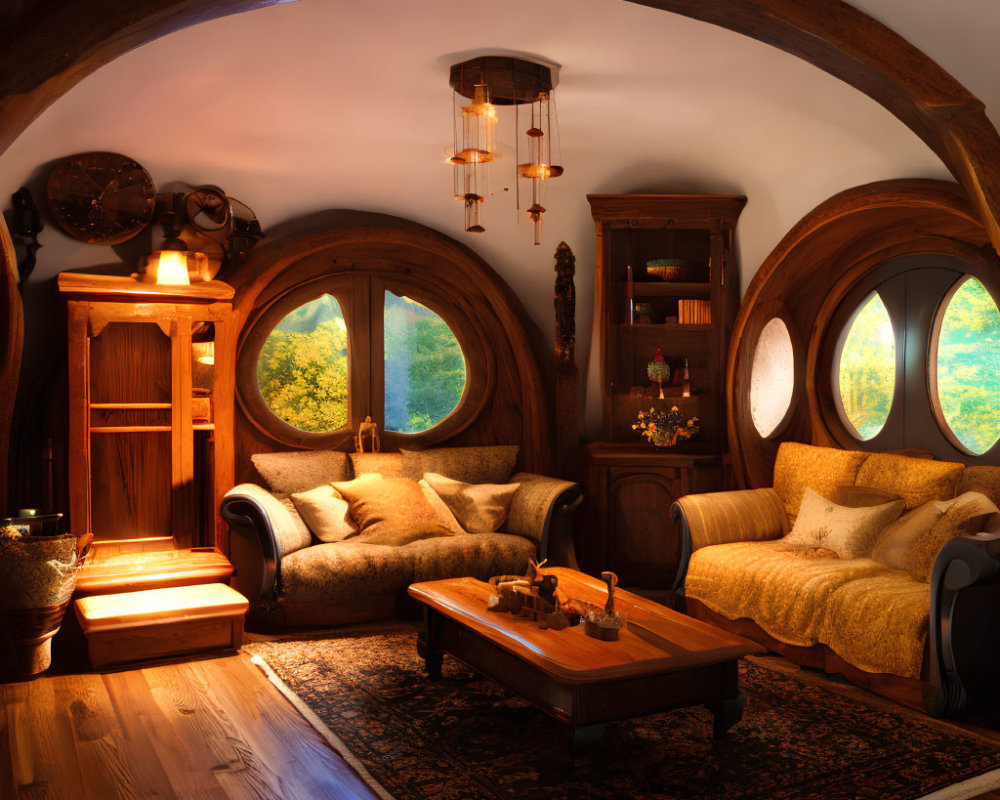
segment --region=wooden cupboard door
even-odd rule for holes
[[[672,584],[679,560],[680,544],[678,529],[670,515],[670,508],[675,500],[688,492],[689,470],[678,468],[640,469],[624,467],[612,467],[608,469],[606,523],[606,568],[617,574],[621,585],[654,588],[669,588]]]

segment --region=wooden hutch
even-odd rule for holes
[[[613,570],[624,585],[652,589],[670,588],[679,559],[679,536],[668,509],[683,494],[719,490],[726,486],[725,368],[729,337],[739,302],[739,275],[733,245],[735,225],[747,199],[739,196],[666,195],[588,195],[596,228],[595,320],[599,333],[603,417],[601,439],[589,445],[587,480],[591,527],[581,553],[582,566],[589,571]],[[668,448],[653,447],[634,428],[639,410],[677,406],[685,419],[698,416],[702,430],[693,438]],[[670,381],[662,386],[664,398],[647,376],[647,367],[659,347],[671,369]],[[689,385],[684,379],[685,361],[689,372]]]
[[[226,580],[233,569],[225,557],[224,531],[217,511],[223,495],[233,484],[233,414],[235,347],[231,301],[234,289],[223,282],[211,281],[189,286],[161,286],[126,277],[61,272],[57,285],[68,301],[69,457],[70,526],[74,534],[94,533],[94,547],[78,580],[77,594],[102,593]]]

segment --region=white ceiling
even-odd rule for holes
[[[913,134],[875,102],[799,59],[721,28],[617,0],[509,0],[505,2],[300,0],[184,29],[141,48],[96,71],[55,103],[0,158],[0,194],[45,175],[48,161],[70,153],[97,149],[123,152],[146,166],[160,189],[174,181],[217,184],[253,208],[265,228],[321,208],[359,208],[407,217],[447,233],[474,248],[510,283],[547,336],[552,332],[552,252],[561,239],[577,254],[579,359],[586,364],[590,324],[594,239],[586,193],[656,191],[743,193],[750,199],[737,229],[744,286],[783,234],[815,205],[842,189],[875,180],[903,177],[949,177],[941,163]],[[516,52],[561,64],[557,101],[565,176],[550,183],[543,248],[530,247],[530,225],[515,222],[511,159],[497,167],[498,195],[488,204],[485,235],[463,233],[461,204],[453,199],[444,147],[452,141],[449,65],[487,52]],[[911,40],[985,101],[994,123],[1000,122],[1000,77],[995,50],[1000,36],[1000,4],[993,0],[865,0],[856,4]],[[117,261],[112,249],[78,244],[50,225],[43,233],[37,280],[65,269]],[[500,138],[511,141],[513,128],[501,122]]]

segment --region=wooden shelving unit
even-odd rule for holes
[[[726,443],[724,381],[727,346],[739,301],[739,275],[733,251],[734,228],[747,198],[737,196],[667,195],[589,195],[596,231],[595,321],[599,329],[603,413],[601,439],[589,445],[588,491],[591,526],[580,560],[589,571],[614,570],[624,585],[656,589],[670,587],[679,558],[679,538],[668,512],[673,501],[684,494],[724,488]],[[676,405],[685,417],[699,417],[702,433],[671,448],[653,448],[632,427],[640,410]],[[647,365],[659,347],[672,370],[671,382],[663,386],[664,399],[647,377]],[[683,322],[683,305],[690,300],[702,301],[710,322]],[[647,273],[647,262],[665,260],[677,265],[676,281]],[[691,396],[682,396],[682,380],[685,358],[690,372]]]
[[[61,273],[57,282],[68,303],[70,525],[73,532],[95,534],[94,562],[113,552],[117,561],[130,554],[226,547],[217,511],[223,494],[233,485],[233,410],[235,363],[235,338],[231,302],[234,292],[227,284],[215,281],[188,286],[164,287],[115,276]],[[214,342],[214,365],[199,365],[193,353],[194,339],[210,331]],[[195,387],[202,393],[196,406]]]

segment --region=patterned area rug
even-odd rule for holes
[[[243,648],[260,657],[343,743],[387,793],[398,800],[696,800],[912,800],[931,794],[937,800],[968,798],[1000,786],[1000,745],[910,712],[893,713],[845,697],[813,681],[775,671],[754,658],[741,661],[741,683],[749,704],[742,720],[723,741],[712,741],[712,715],[703,708],[685,709],[610,725],[591,765],[573,768],[567,755],[565,733],[556,722],[504,688],[446,656],[441,682],[428,681],[416,652],[414,628],[398,626],[377,631],[248,643]]]

